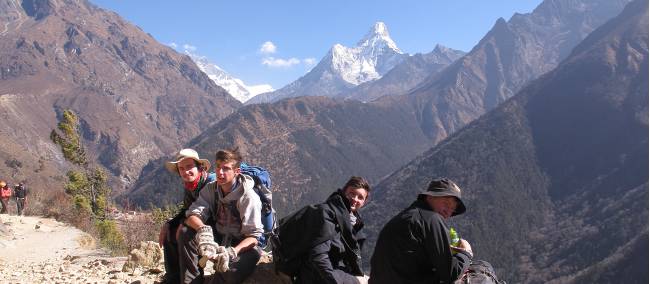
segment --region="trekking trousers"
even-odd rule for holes
[[[176,238],[176,230],[178,229],[178,225],[176,226],[169,224],[166,234],[165,242],[163,242],[164,258],[165,270],[166,274],[165,276],[168,283],[181,283],[180,278],[180,268],[178,250],[179,252],[178,244]]]
[[[178,240],[179,258],[182,283],[203,283],[203,269],[199,267],[198,262],[200,258],[198,254],[198,245],[193,241],[196,231],[184,225]],[[260,258],[262,251],[257,245],[252,249],[240,253],[235,261],[230,262],[229,266],[229,270],[223,273],[215,273],[209,283],[217,284],[226,283],[241,283],[249,276],[253,273]]]
[[[0,202],[2,206],[2,209],[0,210],[0,214],[9,213],[8,211],[8,207],[9,199],[7,198],[2,198],[1,197]]]
[[[18,215],[22,215],[22,211],[24,210],[25,204],[25,198],[16,198],[16,203],[17,207]]]

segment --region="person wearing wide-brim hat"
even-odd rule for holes
[[[185,212],[198,197],[201,189],[206,185],[216,179],[215,174],[207,172],[211,166],[209,160],[200,158],[198,153],[193,149],[186,148],[177,152],[173,160],[169,161],[164,164],[165,168],[171,173],[179,176],[183,182],[184,186],[184,193],[183,206],[177,215],[165,223],[161,229],[159,236],[159,245],[163,247],[165,259],[165,267],[166,273],[163,280],[164,283],[181,283],[180,274],[180,268],[178,252],[178,238],[180,226],[185,221]]]
[[[380,232],[371,261],[371,270],[369,283],[452,283],[459,278],[468,267],[473,256],[471,246],[466,240],[460,239],[459,244],[453,246],[450,241],[449,230],[445,222],[448,218],[464,213],[466,209],[459,186],[447,178],[439,178],[431,181],[426,190],[419,193],[416,201],[389,221]]]
[[[197,167],[201,168],[205,171],[210,169],[211,165],[208,159],[201,159],[196,151],[192,149],[187,148],[179,151],[176,155],[174,161],[170,161],[165,163],[166,169],[172,173],[179,174],[182,178],[184,173],[180,173],[178,169],[178,164],[182,162],[182,161],[186,159],[190,159],[195,162]]]

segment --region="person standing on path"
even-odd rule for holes
[[[27,190],[23,182],[18,183],[20,184],[15,185],[14,190],[14,194],[16,202],[17,210],[17,215],[22,216],[26,204],[26,200]]]
[[[0,214],[8,214],[9,212],[8,208],[9,200],[13,194],[11,189],[5,181],[0,181],[0,200],[2,207],[1,211],[0,209]]]

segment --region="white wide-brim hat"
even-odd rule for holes
[[[211,165],[208,159],[201,159],[196,151],[188,148],[180,150],[176,156],[175,161],[167,162],[165,164],[166,169],[171,172],[178,174],[177,164],[184,159],[189,158],[193,159],[195,161],[200,165],[207,171]]]

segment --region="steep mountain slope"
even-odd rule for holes
[[[404,60],[408,56],[401,52],[389,35],[386,25],[382,22],[377,22],[369,32],[352,49],[339,44],[334,45],[330,50],[312,70],[302,77],[286,86],[273,92],[261,94],[251,99],[248,103],[255,103],[274,102],[286,98],[304,96],[334,96],[346,90],[354,87],[362,83],[378,79]]]
[[[407,58],[388,72],[387,74],[376,80],[364,83],[350,90],[337,95],[348,99],[354,99],[362,101],[370,101],[386,95],[401,95],[406,93],[419,84],[426,78],[442,70],[450,64],[464,55],[464,52],[445,47],[441,45],[437,45],[432,52],[425,54],[416,54]]]
[[[553,71],[532,83],[513,98],[442,142],[403,168],[383,180],[377,187],[371,204],[364,210],[373,238],[387,220],[409,204],[434,176],[449,176],[463,188],[468,212],[452,220],[453,225],[471,243],[478,258],[490,261],[497,267],[501,276],[518,283],[647,283],[648,249],[648,2],[635,0],[619,16],[594,32],[579,45],[568,58]]]
[[[215,152],[221,148],[239,146],[249,163],[263,166],[270,170],[274,184],[274,205],[281,215],[285,214],[301,205],[321,201],[352,175],[362,175],[374,181],[389,173],[433,145],[420,131],[417,123],[410,110],[388,105],[339,100],[323,97],[300,97],[271,104],[249,105],[223,120],[200,135],[188,145],[213,161]],[[161,159],[149,165],[128,197],[135,203],[145,205],[149,203],[162,204],[177,200],[181,196],[178,178],[166,172],[162,166],[166,159]]]
[[[440,72],[431,75],[404,98],[418,109],[418,115],[424,132],[437,141],[442,139],[512,96],[529,81],[553,69],[571,50],[578,43],[597,27],[620,12],[628,0],[545,0],[530,14],[516,14],[507,22],[503,19],[499,19],[488,33],[468,54]]]
[[[313,129],[326,128],[328,131],[306,131],[289,123],[305,123],[295,117],[300,116],[301,112],[286,113],[285,104],[276,104],[255,108],[244,108],[246,113],[234,113],[228,125],[221,123],[203,135],[203,141],[221,141],[212,148],[206,147],[202,155],[213,156],[218,147],[237,145],[247,148],[248,159],[268,167],[274,176],[279,199],[295,202],[284,207],[295,208],[304,205],[310,200],[319,200],[323,190],[329,191],[354,173],[367,173],[372,181],[389,174],[464,125],[478,114],[475,110],[475,102],[465,95],[443,97],[437,107],[435,120],[423,112],[430,98],[414,95],[410,96],[386,96],[366,104],[349,101],[351,112],[357,106],[364,106],[363,111],[347,120],[334,118],[329,118],[337,123],[337,127],[332,128],[329,119],[312,121],[309,125],[320,122],[325,125],[313,125]],[[134,188],[138,192],[129,197],[145,207],[151,200],[169,202],[180,198],[177,185],[178,181],[169,176],[169,180],[158,180],[162,176],[168,175],[162,170],[162,160],[150,164]],[[352,159],[338,159],[343,151],[338,147],[324,147],[325,142],[343,145],[351,144],[359,151],[378,155],[391,156],[389,160],[373,158],[369,162]],[[331,116],[328,106],[338,109],[347,103],[336,100],[332,103],[319,105],[327,100],[322,98],[318,100],[295,100],[290,105],[298,103],[313,111],[312,116]],[[250,136],[262,141],[273,141],[290,137],[299,137],[299,143],[289,140],[285,147],[278,143],[266,148],[261,141],[258,147],[245,146],[248,140],[235,135],[227,136],[230,131],[239,132],[246,128]],[[576,19],[556,19],[563,11],[536,15],[552,17],[546,20],[566,29],[565,23]],[[580,17],[578,23],[583,24],[582,19],[591,19],[594,11],[585,8],[584,12],[588,14]],[[480,70],[486,66],[479,63],[471,69]],[[193,141],[189,146],[196,147],[201,145]],[[338,171],[339,175],[333,174],[336,168],[347,169]],[[306,197],[283,196],[288,193]],[[343,142],[332,142],[332,136]],[[372,135],[368,134],[368,128],[373,129]],[[305,181],[296,185],[296,179]],[[446,69],[458,65],[457,61]],[[463,58],[473,58],[470,53]],[[555,50],[544,53],[559,53]],[[468,87],[469,82],[459,87]],[[542,28],[538,33],[546,34]],[[561,31],[558,27],[551,31]],[[557,45],[548,45],[550,49]],[[312,198],[310,192],[316,192]],[[389,120],[395,116],[399,119]],[[315,161],[312,156],[320,158]]]
[[[190,58],[156,42],[154,38],[122,19],[115,13],[103,10],[83,0],[0,0],[0,108],[4,109],[0,121],[0,159],[4,161],[16,160],[22,165],[12,170],[2,167],[0,174],[18,180],[30,178],[30,184],[35,187],[59,185],[51,179],[60,179],[67,166],[57,148],[50,142],[49,135],[63,109],[72,109],[80,116],[84,142],[89,147],[91,159],[109,169],[114,179],[112,185],[115,190],[134,181],[147,161],[173,151],[200,132],[200,125],[209,125],[223,118],[241,105],[200,71]]]

